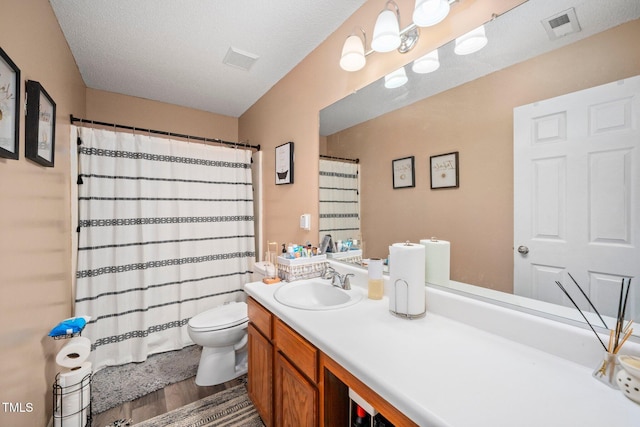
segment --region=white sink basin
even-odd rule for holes
[[[310,310],[329,310],[347,307],[357,303],[363,298],[363,290],[352,286],[352,290],[347,291],[332,285],[329,280],[317,279],[304,280],[288,283],[280,287],[274,294],[274,298],[280,303],[287,306],[299,309]]]

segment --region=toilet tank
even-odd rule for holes
[[[253,268],[252,281],[260,281],[266,277],[267,275],[267,265],[272,265],[267,261],[258,261],[260,262],[255,262]]]

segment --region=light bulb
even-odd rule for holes
[[[438,50],[437,49],[419,58],[414,61],[412,67],[412,71],[419,74],[424,74],[433,72],[437,70],[440,66]]]
[[[450,3],[446,0],[416,0],[413,16],[413,22],[420,27],[426,27],[436,25],[448,16],[450,9]]]
[[[363,42],[361,38],[356,35],[351,35],[345,40],[340,61],[340,67],[346,71],[357,71],[363,68],[366,63],[366,61]]]
[[[481,26],[457,38],[456,37],[454,52],[459,55],[467,55],[478,51],[488,44],[488,40],[486,36],[484,25]]]
[[[400,87],[405,84],[408,80],[404,67],[402,67],[390,73],[385,76],[385,87],[389,89]]]
[[[373,38],[371,44],[372,49],[377,52],[389,52],[398,48],[401,42],[399,32],[399,25],[398,18],[395,12],[386,8],[378,16],[374,29]]]

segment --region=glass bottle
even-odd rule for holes
[[[384,292],[384,284],[382,270],[383,272],[383,261],[378,258],[370,258],[368,266],[368,298],[376,300],[382,299]]]

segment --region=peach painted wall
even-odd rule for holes
[[[59,368],[55,362],[55,356],[64,343],[46,336],[53,325],[72,315],[73,288],[72,243],[74,237],[70,195],[71,186],[69,141],[70,115],[98,120],[234,141],[238,139],[238,119],[173,105],[86,88],[48,0],[3,0],[0,12],[0,45],[22,71],[21,98],[24,107],[24,80],[38,80],[57,103],[55,168],[42,167],[24,158],[24,118],[20,127],[19,161],[0,159],[0,282],[2,289],[0,304],[0,317],[3,327],[0,332],[0,402],[19,404],[23,412],[12,413],[0,404],[0,426],[45,426],[52,415],[52,385]]]
[[[215,138],[234,142],[238,140],[238,118],[216,114],[190,108],[124,95],[88,88],[86,94],[86,118],[104,122],[126,125],[196,136]]]
[[[269,241],[303,243],[307,241],[318,243],[318,166],[319,144],[319,110],[374,81],[393,70],[491,19],[492,13],[501,14],[524,1],[518,0],[465,1],[457,3],[452,7],[450,16],[439,25],[422,30],[419,42],[412,51],[404,55],[397,53],[373,54],[368,57],[366,67],[358,72],[348,73],[339,68],[338,62],[344,40],[354,29],[361,26],[370,37],[377,15],[383,7],[383,2],[369,0],[335,32],[240,117],[239,126],[239,137],[261,145],[264,152],[264,199],[265,209],[264,238]],[[275,185],[275,147],[289,141],[295,142],[295,168],[294,185]],[[401,26],[405,28],[410,22],[414,2],[410,0],[397,0],[401,13]],[[303,212],[312,214],[311,231],[303,231],[298,226],[298,218]]]
[[[69,114],[84,114],[85,86],[48,1],[38,0],[2,0],[0,11],[0,45],[21,70],[21,106],[24,107],[24,80],[38,80],[57,104],[54,167],[49,169],[24,158],[24,116],[21,120],[20,131],[19,160],[0,160],[0,281],[2,296],[0,300],[0,353],[2,361],[0,368],[0,402],[20,404],[24,410],[29,402],[32,406],[32,412],[9,412],[4,405],[0,406],[0,426],[44,426],[51,415],[51,387],[58,368],[53,358],[63,343],[46,337],[50,329],[61,320],[71,315],[71,252],[69,146]]]
[[[451,277],[455,280],[509,292],[513,289],[513,108],[522,105],[640,74],[640,51],[635,44],[640,38],[640,20],[636,20],[556,51],[516,65],[327,137],[327,154],[341,157],[360,158],[362,187],[362,226],[366,256],[387,257],[389,244],[404,240],[416,241],[434,236],[451,242]],[[429,156],[459,151],[460,173],[460,189],[430,190]],[[391,161],[395,159],[415,155],[416,188],[392,189]]]

